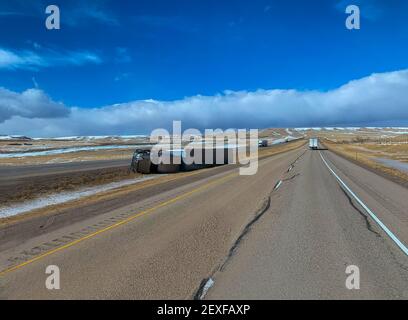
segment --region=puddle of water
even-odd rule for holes
[[[383,158],[375,158],[375,162],[376,161],[390,167],[401,171],[408,172],[408,163],[401,162],[401,161]]]

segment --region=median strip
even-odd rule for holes
[[[83,237],[68,243],[64,245],[46,252],[22,263],[12,267],[6,269],[0,272],[0,277],[30,264],[58,252],[71,247],[84,241],[88,239],[93,238],[98,235],[126,224],[140,217],[157,210],[168,205],[175,203],[181,200],[186,198],[191,195],[204,190],[215,184],[221,183],[233,177],[238,176],[237,172],[232,173],[212,181],[185,193],[171,199],[158,204],[158,205],[137,213],[133,215],[128,218],[109,226]]]
[[[140,183],[146,181],[154,179],[159,177],[159,175],[153,175],[133,179],[129,179],[91,187],[82,188],[75,191],[67,191],[49,195],[44,197],[26,201],[21,203],[3,206],[0,207],[0,219],[6,218],[51,206],[61,204],[91,196],[97,194]]]

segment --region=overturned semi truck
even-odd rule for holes
[[[237,161],[238,152],[246,152],[246,146],[230,145],[224,145],[226,146],[185,148],[179,149],[170,149],[162,151],[159,155],[162,161],[154,161],[151,150],[145,149],[138,149],[134,152],[131,163],[131,171],[145,174],[156,173],[174,173],[182,171],[189,171],[220,165],[236,163]]]

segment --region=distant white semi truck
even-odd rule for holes
[[[317,150],[318,148],[318,139],[316,138],[310,138],[309,141],[309,148],[313,150]]]

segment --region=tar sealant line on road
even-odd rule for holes
[[[271,201],[271,194],[276,189],[273,189],[268,196],[264,201],[260,209],[258,209],[253,218],[244,228],[241,233],[232,246],[222,264],[219,265],[215,271],[211,273],[212,277],[211,277],[204,279],[203,280],[198,288],[194,297],[195,300],[202,300],[205,296],[209,289],[213,286],[215,282],[212,278],[218,271],[223,271],[226,265],[235,252],[238,247],[243,239],[248,233],[253,225],[257,222],[270,207]]]
[[[276,184],[274,188],[274,190],[276,190],[281,186],[282,182],[282,180],[279,180]]]
[[[407,257],[408,255],[408,249],[405,244],[400,241],[394,233],[390,230],[388,228],[374,213],[374,212],[365,205],[363,201],[358,198],[357,196],[346,184],[334,171],[325,160],[320,151],[319,152],[320,156],[326,166],[333,175],[338,181],[341,185],[361,206],[380,227],[394,242],[403,252]]]
[[[295,166],[295,165],[301,158],[306,152],[306,149],[302,154],[295,159],[296,160],[292,162],[286,172],[287,173],[291,171]]]
[[[290,180],[297,176],[299,174],[297,174],[288,179],[285,179],[281,178],[275,185],[273,189],[273,190],[277,190],[281,185],[283,182],[284,181]],[[295,167],[295,163],[303,156],[305,152],[304,152],[291,164],[290,165],[286,172],[287,173],[288,173]],[[285,175],[284,173],[283,176]]]
[[[209,289],[214,285],[214,280],[211,278],[207,278],[209,279],[204,279],[201,283],[199,289],[194,297],[194,300],[203,300],[206,295]]]
[[[295,161],[291,163],[286,172],[287,173],[288,173],[294,169],[295,165],[305,153],[306,151],[301,154],[301,155],[297,157]],[[276,184],[273,190],[277,190],[281,185],[284,182],[282,181],[286,181],[290,180],[299,175],[300,174],[295,174],[295,175],[288,179],[285,179],[281,178]],[[285,175],[284,173],[283,176]]]
[[[204,278],[201,282],[193,297],[194,300],[200,300],[204,299],[208,291],[215,283],[214,276],[217,272],[222,271],[225,267],[227,263],[232,256],[242,240],[249,231],[253,224],[257,222],[270,207],[271,201],[271,197],[272,193],[280,187],[283,182],[283,177],[275,185],[268,196],[263,203],[261,208],[255,213],[254,217],[245,227],[230,249],[223,263],[218,266],[215,271],[211,273],[212,277]],[[288,172],[294,168],[294,164],[304,155],[306,151],[299,155],[294,162],[292,162],[287,172]]]

